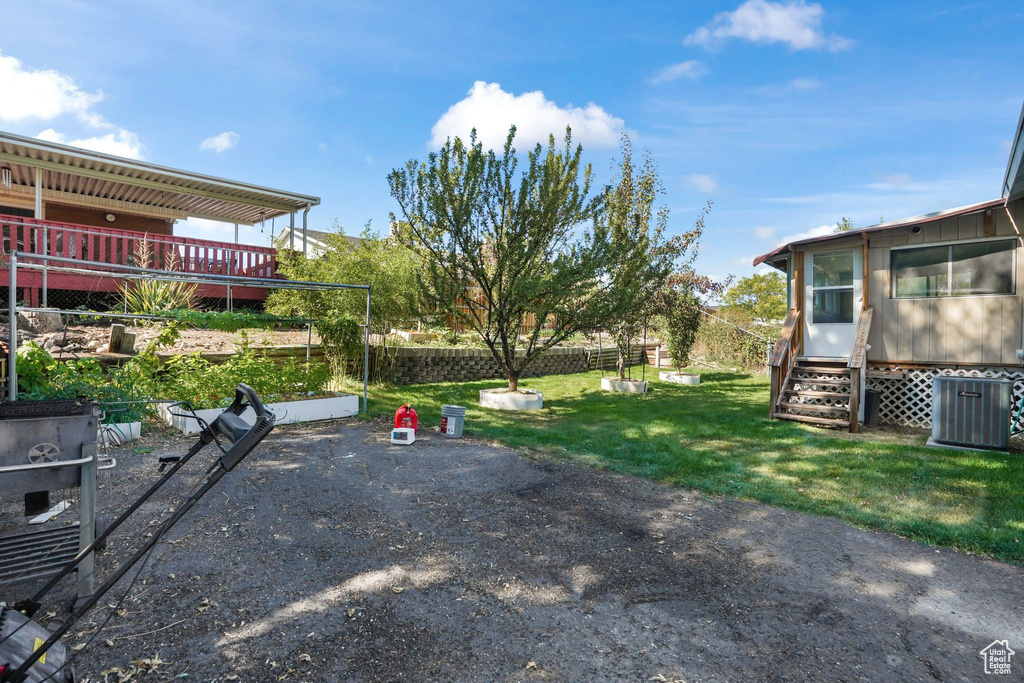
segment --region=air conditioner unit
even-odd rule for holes
[[[932,435],[928,444],[1004,450],[1008,449],[1012,415],[1012,382],[1007,379],[986,379],[943,376],[936,376],[933,382]]]

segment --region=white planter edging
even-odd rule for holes
[[[521,389],[517,392],[510,392],[505,388],[499,389],[485,389],[479,391],[479,404],[483,407],[505,410],[521,411],[526,410],[538,410],[543,408],[543,393],[538,391],[529,389]]]
[[[621,380],[617,378],[602,378],[601,385],[602,390],[626,393],[647,393],[647,382],[644,380]]]
[[[660,372],[659,377],[662,381],[679,384],[690,385],[698,385],[700,382],[700,375],[691,373]]]
[[[359,398],[353,394],[340,396],[296,401],[290,401],[264,404],[267,410],[274,413],[276,417],[276,424],[289,424],[355,416],[359,409]],[[194,417],[180,415],[185,411],[180,407],[169,409],[167,404],[159,404],[158,411],[163,420],[186,435],[198,433],[202,430]],[[224,410],[220,409],[204,409],[195,411],[200,418],[211,423]],[[255,424],[255,414],[251,408],[247,408],[240,417],[250,425]],[[179,415],[172,415],[172,411]]]
[[[136,422],[104,424],[100,427],[98,439],[101,445],[110,447],[137,440],[141,435],[141,421]]]

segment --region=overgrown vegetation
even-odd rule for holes
[[[175,343],[179,333],[179,322],[166,325],[145,350],[121,365],[106,369],[94,358],[59,362],[32,340],[19,347],[17,364],[19,396],[25,399],[74,398],[82,397],[99,401],[119,411],[110,415],[112,421],[137,421],[153,412],[152,400],[186,401],[194,408],[222,407],[229,403],[239,382],[252,386],[267,401],[283,400],[322,393],[331,378],[330,366],[320,363],[305,363],[289,357],[279,364],[251,348],[244,333],[239,352],[221,364],[212,363],[198,353],[174,356],[164,364],[157,354],[160,349]]]
[[[694,355],[730,367],[736,367],[758,372],[764,371],[768,352],[773,346],[781,330],[781,323],[762,323],[755,320],[750,313],[741,309],[728,307],[721,309],[714,313],[714,317],[705,317],[698,331],[694,347]]]
[[[803,512],[836,517],[858,525],[897,533],[918,541],[982,554],[1024,564],[1024,496],[1024,459],[1015,454],[939,450],[923,447],[924,435],[849,434],[767,419],[768,385],[765,377],[703,371],[700,386],[681,386],[653,380],[648,394],[608,395],[595,388],[597,373],[531,378],[531,385],[544,392],[545,413],[532,419],[476,406],[479,389],[497,386],[495,381],[372,388],[370,413],[387,415],[404,402],[416,405],[421,425],[438,425],[441,404],[467,405],[466,434],[523,448],[542,457],[557,456],[583,464],[639,476],[716,495],[755,500]]]
[[[334,232],[324,238],[328,248],[322,256],[307,259],[300,253],[283,250],[279,253],[278,272],[289,279],[331,283],[371,285],[371,331],[381,348],[375,373],[379,380],[389,377],[393,356],[387,348],[387,336],[391,329],[401,327],[418,317],[420,310],[418,275],[420,264],[415,254],[397,239],[364,228],[358,241],[349,240],[336,222]],[[350,356],[361,348],[361,322],[365,320],[366,294],[364,290],[325,290],[314,291],[278,290],[269,293],[265,310],[274,314],[315,319],[314,326],[324,343],[326,353],[337,371],[343,371]]]

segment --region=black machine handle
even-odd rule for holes
[[[238,384],[233,404],[218,416],[210,426],[201,433],[200,438],[183,458],[148,491],[142,496],[145,500],[190,458],[215,439],[214,433],[231,441],[231,445],[207,472],[204,482],[189,498],[185,500],[145,543],[104,582],[84,603],[77,607],[63,624],[52,632],[48,639],[36,648],[31,656],[15,669],[0,670],[0,682],[21,683],[27,678],[29,668],[55,643],[125,575],[196,502],[200,499],[227,473],[246,457],[272,430],[276,419],[273,413],[267,410],[254,390],[245,384]],[[74,559],[29,602],[32,612],[38,609],[41,596],[53,586],[60,577],[67,574],[90,551],[142,503],[141,499],[120,517],[89,546]],[[250,406],[256,414],[256,422],[251,426],[239,417]]]
[[[231,441],[233,445],[220,457],[220,465],[229,472],[268,434],[273,427],[275,419],[274,415],[267,410],[254,390],[246,384],[241,383],[236,386],[236,394],[232,405],[218,416],[210,427],[213,431]],[[256,423],[251,426],[240,417],[247,407],[252,408],[256,416]]]

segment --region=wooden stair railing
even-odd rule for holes
[[[855,334],[850,356],[847,367],[850,371],[849,432],[856,433],[859,429],[859,417],[861,397],[861,382],[866,362],[867,344],[873,317],[873,306],[868,306],[861,313]]]
[[[789,382],[798,352],[796,342],[801,314],[798,309],[791,309],[788,313],[779,337],[769,361],[770,373],[770,402],[769,417],[773,418],[780,409],[780,404],[784,397],[784,391]]]

